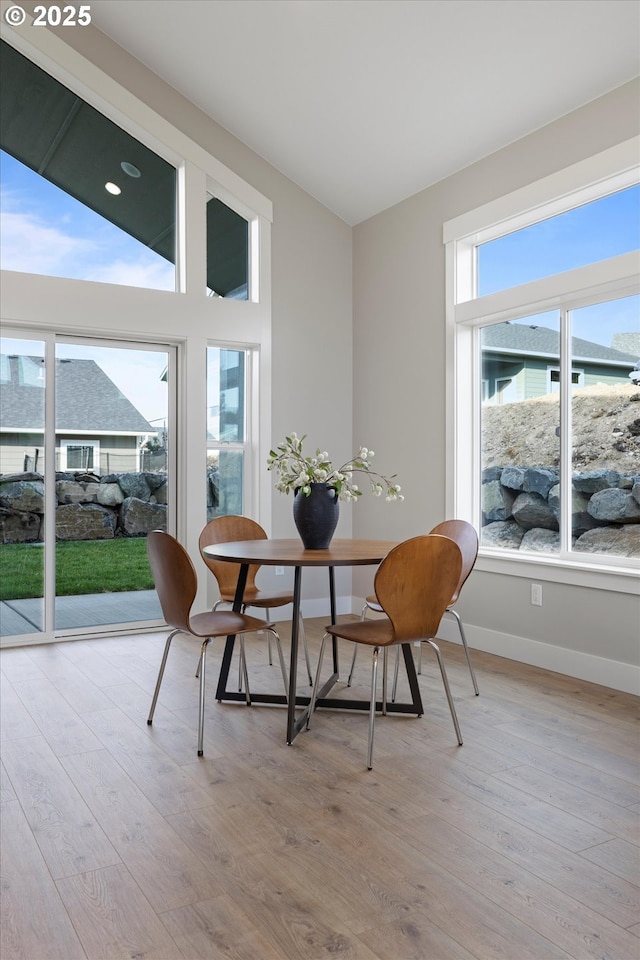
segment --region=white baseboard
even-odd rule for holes
[[[640,666],[616,661],[575,650],[495,631],[470,624],[465,624],[465,633],[469,647],[509,659],[555,672],[631,694],[640,695]],[[307,618],[330,617],[329,602],[327,597],[303,600],[303,616]],[[337,614],[360,614],[364,600],[356,597],[336,597]],[[443,640],[460,643],[460,638],[455,620],[447,615],[440,624],[439,635]],[[291,615],[291,607],[278,609],[278,619],[285,619]]]
[[[635,695],[640,695],[640,666],[625,663],[546,643],[503,633],[472,625],[465,624],[465,633],[469,647],[510,659]],[[444,639],[459,642],[459,636],[454,623],[450,621],[445,625],[444,620],[438,634]]]
[[[469,647],[519,662],[538,667],[631,694],[640,695],[640,666],[621,662],[550,644],[500,632],[465,623],[465,634]],[[444,616],[438,634],[443,640],[460,643],[460,637],[454,617]],[[359,615],[364,601],[353,597],[350,609],[339,609],[343,605],[337,602],[338,612],[352,612]],[[320,616],[328,614],[328,606],[325,600],[325,607],[319,613],[308,616]]]

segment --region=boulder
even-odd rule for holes
[[[526,472],[524,468],[513,466],[507,466],[503,469],[500,481],[503,486],[515,491],[523,491]]]
[[[27,471],[23,472],[10,474],[2,474],[0,481],[1,483],[5,483],[19,481],[43,481],[43,474],[31,471]]]
[[[618,487],[620,476],[616,471],[610,470],[599,470],[581,474],[574,474],[572,481],[574,489],[584,493],[591,494],[612,487]]]
[[[150,490],[153,493],[166,484],[167,480],[167,473],[146,471],[142,475]]]
[[[167,501],[168,488],[165,477],[163,484],[155,488],[154,492],[152,494],[151,498],[151,502],[166,505]]]
[[[482,484],[482,508],[484,521],[503,521],[510,518],[515,494],[501,485],[500,481],[494,480]]]
[[[640,523],[640,504],[630,491],[617,488],[598,491],[590,499],[588,505],[588,513],[597,520],[613,523]]]
[[[520,549],[524,551],[551,553],[559,551],[560,547],[560,535],[558,531],[541,528],[534,528],[525,532],[520,545]]]
[[[0,507],[0,543],[27,543],[40,542],[42,538],[41,531],[41,514],[18,511]]]
[[[124,502],[124,495],[118,483],[101,483],[98,488],[97,495],[97,502],[106,507],[118,507]]]
[[[134,498],[142,500],[149,500],[151,494],[151,490],[144,474],[134,473],[122,473],[115,475],[115,480],[120,486],[126,498]]]
[[[538,527],[554,530],[558,528],[558,522],[552,510],[545,499],[538,493],[525,493],[518,494],[513,504],[512,511],[513,517],[519,525],[526,529],[532,529]]]
[[[44,483],[43,479],[17,480],[6,481],[4,477],[0,485],[0,506],[20,512],[42,514],[44,510]]]
[[[483,484],[495,480],[500,480],[503,470],[501,466],[493,465],[482,469],[481,480]]]
[[[128,497],[124,500],[122,508],[122,525],[125,535],[129,537],[145,536],[151,531],[157,529],[166,530],[166,506],[132,497]]]
[[[98,504],[65,504],[59,505],[56,511],[56,540],[95,540],[110,539],[115,536],[116,524],[116,513]]]
[[[482,527],[481,534],[481,540],[482,546],[497,547],[504,549],[509,549],[518,550],[525,532],[523,528],[513,521],[497,521]]]
[[[74,480],[58,480],[55,485],[56,489],[56,496],[58,504],[91,503],[97,503],[98,499],[99,485],[94,482],[90,483],[86,481],[79,482]]]
[[[574,548],[576,552],[607,554],[618,556],[640,558],[640,524],[629,524],[619,527],[602,527],[586,532],[575,541]]]
[[[525,470],[524,482],[522,489],[528,493],[537,493],[546,498],[551,488],[558,483],[558,472],[540,467],[532,467]]]
[[[601,522],[597,520],[589,514],[588,509],[589,497],[572,487],[571,496],[571,526],[572,532],[576,535],[601,525]],[[548,503],[558,521],[560,514],[560,486],[558,484],[549,491],[548,499]]]

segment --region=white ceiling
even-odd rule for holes
[[[91,0],[93,23],[271,164],[353,226],[363,220],[624,83],[640,73],[640,3],[635,0],[157,0]]]

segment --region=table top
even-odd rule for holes
[[[381,562],[391,549],[397,545],[397,541],[357,539],[333,539],[328,549],[319,550],[306,550],[298,538],[291,539],[272,539],[226,542],[205,547],[202,552],[212,558],[218,560],[240,563],[258,563],[266,565],[293,566],[319,566],[328,567],[376,564]]]

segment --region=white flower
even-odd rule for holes
[[[304,457],[302,450],[305,435],[298,437],[297,433],[291,432],[275,450],[271,450],[267,462],[268,469],[276,472],[279,476],[274,488],[285,493],[302,491],[306,495],[310,495],[312,483],[326,483],[335,489],[340,500],[347,501],[357,500],[362,494],[357,484],[353,483],[353,473],[365,473],[369,476],[371,493],[378,497],[386,490],[386,501],[405,499],[400,493],[400,486],[393,483],[395,476],[388,478],[371,469],[370,461],[375,453],[365,446],[361,446],[356,454],[338,468],[334,468],[327,451],[322,451],[318,448],[313,457]]]

